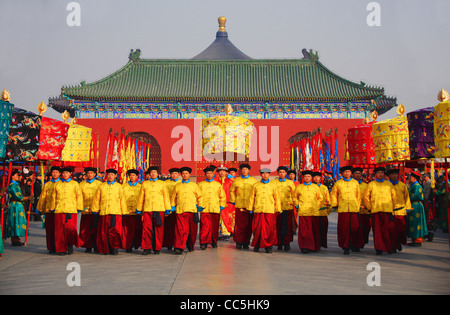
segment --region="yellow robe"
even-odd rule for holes
[[[164,181],[164,183],[166,184],[168,191],[169,195],[169,199],[172,194],[174,188],[176,184],[178,184],[182,180],[178,178],[176,181],[171,179]]]
[[[295,189],[295,185],[293,181],[286,178],[285,179],[284,181],[280,181],[278,177],[277,179],[272,180],[271,183],[277,187],[278,193],[280,200],[281,206],[281,210],[293,210],[294,200],[293,202],[293,197]]]
[[[139,194],[137,204],[137,211],[144,212],[163,212],[171,209],[170,196],[168,188],[167,181],[163,181],[158,179],[157,181],[150,180],[143,182]]]
[[[330,194],[332,208],[337,207],[339,212],[352,212],[359,213],[361,204],[361,198],[360,187],[359,182],[354,179],[350,179],[350,182],[343,179],[340,179],[334,184]]]
[[[396,194],[397,200],[396,198],[396,203],[394,209],[394,215],[402,216],[406,216],[407,214],[407,210],[413,210],[412,205],[410,200],[409,191],[408,187],[404,183],[399,181],[398,183],[394,185],[394,187]]]
[[[92,203],[96,192],[98,188],[102,182],[98,180],[94,180],[90,183],[85,180],[79,184],[83,195],[83,210],[84,210],[83,214],[87,214],[90,213],[92,207]]]
[[[368,184],[364,182],[362,182],[358,185],[360,185],[361,199],[360,214],[370,214],[370,211],[366,208],[364,203],[363,200],[364,195],[365,191],[367,188]]]
[[[244,178],[241,176],[235,179],[231,185],[230,190],[230,202],[234,204],[236,209],[246,208],[248,204],[249,198],[252,191],[252,186],[258,181],[254,178],[248,175],[248,178]]]
[[[214,180],[210,182],[206,181],[199,182],[198,185],[202,192],[203,198],[203,202],[205,207],[202,213],[220,213],[220,207],[225,208],[227,205],[227,200],[225,191],[220,183]]]
[[[141,184],[135,181],[135,185],[130,185],[128,181],[123,184],[122,185],[124,195],[126,200],[127,208],[127,213],[125,214],[132,215],[136,215],[136,209],[138,204],[138,200],[141,188]]]
[[[327,186],[320,184],[320,186],[318,185],[319,188],[322,194],[323,199],[321,205],[319,209],[320,215],[321,216],[328,216],[330,213],[332,209],[331,205],[330,194]]]
[[[118,182],[108,183],[107,181],[101,183],[94,197],[91,211],[100,215],[118,215],[127,214],[128,212],[126,201],[123,191],[122,185]]]
[[[76,213],[80,210],[83,210],[83,199],[81,190],[78,183],[74,179],[67,182],[63,182],[62,180],[55,184],[52,194],[51,210],[55,209],[54,213]]]
[[[203,196],[198,184],[189,180],[187,183],[183,183],[182,181],[175,185],[173,192],[171,196],[171,206],[176,206],[176,213],[179,214],[187,212],[194,213],[198,211],[197,206],[204,208]]]
[[[376,180],[374,180],[369,183],[367,188],[364,194],[364,203],[367,209],[371,211],[371,213],[384,212],[393,212],[397,199],[395,189],[391,182],[385,179],[383,182],[379,182]]]
[[[298,205],[298,216],[319,216],[320,214],[319,210],[322,204],[323,198],[320,189],[317,185],[311,183],[308,185],[303,183],[298,185],[297,185],[296,189],[294,193],[294,201],[295,205]]]
[[[37,205],[37,209],[40,213],[44,214],[54,209],[50,208],[52,207],[51,202],[52,204],[52,195],[54,188],[59,181],[60,183],[60,180],[59,180],[55,182],[50,181],[46,182],[39,198],[38,204]]]
[[[281,207],[281,203],[279,195],[277,186],[271,182],[265,183],[258,181],[252,186],[252,190],[250,194],[248,204],[246,208],[249,211],[253,211],[253,213],[271,213],[282,212]]]

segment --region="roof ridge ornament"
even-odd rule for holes
[[[449,92],[443,89],[441,89],[438,94],[437,97],[437,98],[440,102],[449,101],[450,101],[450,96]]]
[[[9,102],[11,100],[10,93],[10,92],[5,89],[4,89],[1,94],[1,98],[4,102],[5,101]]]
[[[301,59],[310,60],[311,62],[315,62],[319,60],[319,56],[317,50],[315,53],[311,48],[309,51],[305,48],[303,49],[302,50],[303,58]]]
[[[136,49],[136,50],[135,52],[132,48],[130,51],[129,58],[130,61],[135,62],[139,60],[140,59],[141,51],[140,49]]]
[[[226,32],[225,26],[226,22],[226,17],[222,16],[221,16],[218,18],[219,28],[218,32]]]

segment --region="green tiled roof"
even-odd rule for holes
[[[323,64],[316,60],[307,59],[265,60],[175,60],[135,59],[128,62],[124,67],[112,74],[98,81],[90,83],[83,83],[78,86],[63,86],[60,94],[71,99],[83,100],[162,101],[260,101],[264,102],[297,101],[345,101],[377,99],[384,96],[384,89],[380,87],[371,87],[349,81],[328,70]]]

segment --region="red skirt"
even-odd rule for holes
[[[198,225],[194,221],[193,216],[194,218],[194,213],[187,212],[185,213],[176,214],[175,238],[174,243],[174,248],[183,249],[187,246],[189,250],[194,250],[194,248],[197,236]]]
[[[329,221],[327,216],[319,216],[319,221],[320,237],[321,247],[326,248],[327,248],[327,238]]]
[[[252,233],[252,220],[253,216],[250,212],[245,209],[235,208],[235,234],[233,235],[233,239],[237,244],[241,244],[246,245],[250,244],[250,241]]]
[[[276,213],[254,213],[252,221],[252,229],[253,237],[252,241],[251,246],[259,248],[265,248],[270,247],[276,245],[277,241],[276,222]]]
[[[46,237],[46,241],[47,249],[50,251],[55,251],[55,233],[54,222],[55,222],[54,218],[55,214],[53,213],[46,213],[45,216],[45,223]]]
[[[362,232],[359,221],[359,213],[349,212],[338,212],[337,232],[338,242],[339,247],[344,249],[353,247],[356,248],[363,248],[364,244]]]
[[[364,244],[368,244],[369,240],[369,236],[371,229],[371,221],[370,214],[360,214],[360,219],[361,231]]]
[[[133,248],[137,249],[141,247],[142,233],[142,219],[141,215],[127,215],[122,218],[123,237],[123,241],[125,249],[131,249]]]
[[[163,246],[168,248],[173,247],[174,243],[175,233],[176,218],[176,214],[171,212],[172,213],[166,216],[165,215],[164,224],[164,229]]]
[[[111,248],[114,249],[123,249],[123,237],[122,220],[121,215],[100,215],[98,220],[97,241],[97,249],[99,253],[104,254],[109,253]]]
[[[372,225],[373,231],[374,247],[376,250],[388,252],[394,250],[396,244],[392,241],[395,239],[395,224],[394,219],[391,213],[383,212],[372,213]]]
[[[54,216],[55,243],[55,252],[67,252],[69,247],[75,246],[79,247],[83,245],[82,241],[79,237],[77,230],[77,214],[75,213],[65,214],[67,213],[55,213]]]
[[[298,242],[300,249],[306,249],[314,251],[319,251],[321,246],[320,239],[320,233],[319,216],[299,216],[298,229]]]
[[[199,238],[200,244],[217,244],[218,240],[219,233],[220,213],[201,213],[200,224],[200,234]]]
[[[86,248],[93,248],[96,244],[97,229],[97,225],[95,221],[98,220],[98,216],[93,214],[83,214],[82,216],[81,214],[80,229],[80,237],[84,243],[83,247]]]
[[[143,250],[147,250],[152,249],[156,251],[160,251],[163,245],[164,235],[164,227],[165,221],[164,212],[143,212],[142,217],[142,246],[141,244]],[[160,215],[161,220],[158,225],[157,219],[152,216],[156,215]]]
[[[292,241],[293,243],[293,225],[292,223],[294,215],[294,210],[285,210],[281,213],[277,213],[276,216],[277,241],[277,246],[285,245],[289,245]]]
[[[406,216],[400,216],[394,215],[395,235],[394,245],[396,249],[401,249],[402,245],[406,245],[407,243],[406,229],[406,225],[405,220]]]

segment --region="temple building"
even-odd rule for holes
[[[161,172],[167,174],[169,168],[176,166],[189,166],[194,170],[194,174],[203,175],[202,169],[211,163],[196,157],[195,148],[199,143],[197,132],[202,126],[202,120],[224,116],[228,107],[230,116],[251,122],[255,129],[258,149],[256,153],[246,158],[255,169],[252,173],[256,175],[260,165],[289,165],[290,151],[290,139],[297,134],[318,129],[340,132],[339,142],[340,154],[344,154],[345,139],[344,135],[350,127],[361,124],[375,109],[379,116],[397,105],[397,98],[385,96],[383,88],[350,81],[332,72],[319,61],[318,53],[304,48],[300,59],[253,59],[238,49],[229,39],[225,27],[226,18],[220,17],[215,40],[207,48],[191,59],[143,59],[139,49],[130,51],[127,63],[120,69],[98,81],[90,83],[82,82],[76,86],[62,86],[60,96],[49,99],[49,106],[61,113],[67,110],[82,125],[90,127],[100,136],[100,164],[102,168],[106,150],[106,138],[111,127],[119,131],[123,127],[127,132],[143,134],[152,144],[151,155],[152,164],[161,167]],[[226,165],[239,164],[227,159]],[[211,162],[217,166],[222,162]],[[263,141],[267,145],[262,149]],[[275,161],[275,154],[280,160]]]

